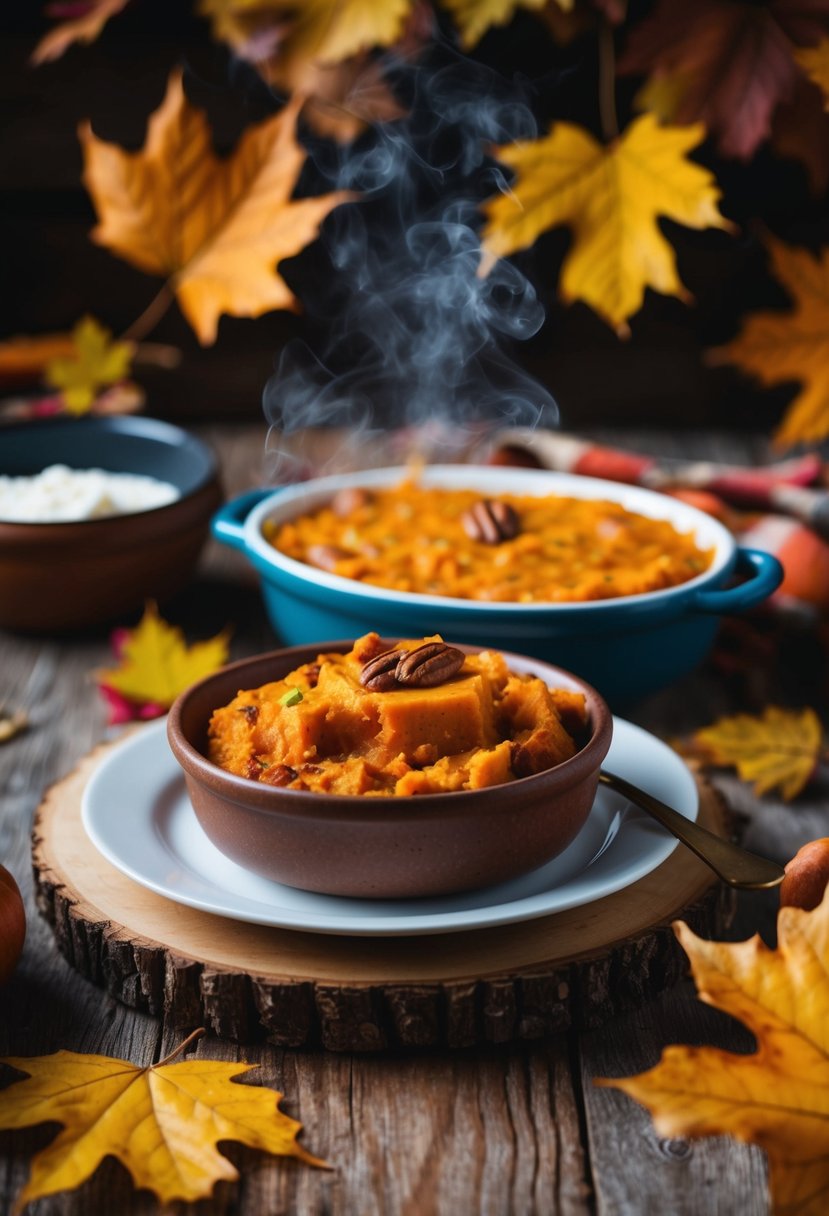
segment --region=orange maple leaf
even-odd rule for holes
[[[144,1069],[118,1058],[64,1051],[41,1057],[9,1057],[0,1061],[29,1075],[0,1094],[0,1129],[18,1129],[48,1122],[64,1126],[57,1138],[34,1156],[31,1176],[18,1197],[17,1210],[40,1197],[79,1187],[108,1155],[115,1156],[128,1169],[136,1185],[153,1191],[164,1204],[177,1200],[194,1201],[210,1194],[216,1181],[238,1179],[237,1169],[217,1150],[217,1141],[233,1140],[275,1154],[294,1157],[308,1164],[325,1167],[326,1163],[308,1153],[296,1140],[302,1125],[277,1109],[283,1094],[271,1089],[234,1083],[233,1079],[257,1066],[195,1058],[175,1063],[171,1062],[196,1036],[192,1035],[169,1057]]]
[[[685,158],[687,153],[702,140],[703,128],[661,127],[650,114],[636,119],[610,147],[600,144],[588,131],[568,123],[557,123],[545,138],[495,148],[496,157],[517,172],[510,190],[485,204],[486,223],[482,236],[485,270],[495,258],[528,246],[543,232],[561,224],[572,228],[574,240],[562,266],[560,292],[565,300],[583,299],[623,335],[627,333],[627,319],[641,307],[646,286],[687,300],[688,296],[678,277],[674,252],[657,223],[661,215],[693,228],[714,227],[731,228],[717,208],[719,192],[711,172]]]
[[[658,1134],[667,1137],[696,1137],[727,1134],[762,1147],[768,1155],[774,1212],[803,1216],[824,1216],[829,1194],[829,890],[813,912],[785,906],[778,915],[778,949],[770,951],[758,937],[739,943],[708,942],[696,937],[683,922],[673,927],[689,958],[700,999],[742,1021],[758,1040],[755,1054],[739,1055],[709,1047],[672,1046],[665,1049],[659,1063],[651,1070],[630,1078],[599,1078],[595,1084],[618,1088],[643,1104],[651,1113]]]
[[[801,384],[774,437],[779,445],[789,445],[800,442],[817,442],[829,436],[829,248],[816,255],[769,238],[767,244],[774,273],[793,299],[791,311],[769,311],[756,313],[747,318],[739,335],[728,344],[709,352],[710,363],[733,362],[765,384],[792,381]]]
[[[334,207],[355,197],[345,190],[296,201],[290,198],[306,155],[295,137],[296,116],[303,99],[295,98],[281,113],[245,131],[232,155],[222,160],[214,154],[206,116],[186,100],[179,71],[172,73],[163,105],[151,116],[144,150],[133,154],[95,137],[87,123],[80,131],[85,163],[84,178],[100,220],[91,238],[149,274],[164,275],[202,345],[214,342],[220,314],[254,317],[272,309],[298,310],[298,301],[275,268],[282,259],[295,255],[317,236],[321,222]]]

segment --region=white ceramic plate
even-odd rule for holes
[[[510,882],[460,895],[418,900],[378,901],[319,895],[285,886],[247,871],[221,854],[204,833],[189,802],[181,770],[168,747],[164,719],[125,739],[102,763],[84,790],[82,812],[84,827],[98,850],[117,868],[138,883],[178,903],[246,922],[331,934],[377,936],[433,934],[529,920],[594,901],[635,882],[663,862],[676,846],[677,841],[621,796],[601,787],[585,826],[564,853],[541,868]],[[691,819],[696,819],[698,799],[695,782],[683,761],[660,740],[632,724],[614,717],[614,735],[605,767],[650,791]]]

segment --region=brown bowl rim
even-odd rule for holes
[[[235,802],[262,812],[306,814],[313,809],[315,820],[327,818],[377,821],[378,815],[372,808],[382,807],[385,819],[394,810],[394,819],[404,819],[414,812],[419,818],[443,816],[450,807],[459,814],[480,812],[482,799],[485,804],[521,794],[529,785],[552,784],[551,796],[582,781],[600,768],[612,739],[612,714],[606,701],[596,689],[578,675],[556,665],[512,651],[498,650],[510,666],[511,659],[563,676],[585,694],[593,727],[589,740],[573,757],[544,771],[509,782],[474,790],[449,791],[403,798],[392,795],[338,795],[268,786],[228,772],[213,763],[185,736],[181,721],[188,701],[210,683],[256,663],[278,658],[329,652],[345,653],[353,647],[354,639],[339,639],[282,648],[238,660],[203,678],[178,695],[167,716],[167,738],[174,755],[186,775]],[[465,653],[474,654],[496,648],[451,642]],[[394,646],[396,639],[383,638],[384,645]]]
[[[186,493],[179,493],[178,497],[169,502],[155,507],[97,518],[57,521],[23,521],[0,519],[0,542],[10,543],[22,541],[26,543],[49,542],[64,542],[71,537],[72,530],[91,529],[100,533],[123,528],[126,521],[141,520],[157,520],[165,513],[173,514],[178,510],[185,508],[200,496],[208,496],[212,512],[221,500],[221,481],[219,463],[215,452],[206,441],[185,428],[164,420],[163,427],[180,434],[189,442],[197,443],[206,458],[207,466],[203,475]],[[36,439],[38,427],[48,426],[49,419],[34,422],[30,432]],[[129,420],[161,422],[146,415],[129,416]],[[118,429],[111,432],[114,438],[119,435]]]

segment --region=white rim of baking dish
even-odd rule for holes
[[[556,471],[464,465],[431,465],[418,472],[417,479],[423,485],[543,496],[554,494],[593,500],[609,500],[641,515],[671,523],[679,532],[692,533],[699,547],[716,549],[710,567],[687,581],[668,588],[602,600],[524,603],[508,601],[484,601],[384,588],[327,572],[281,553],[263,535],[264,522],[282,523],[299,514],[319,508],[341,488],[392,486],[415,475],[403,466],[331,475],[277,489],[249,512],[244,524],[244,544],[264,565],[275,567],[300,580],[340,594],[405,605],[489,613],[498,610],[530,615],[542,612],[600,612],[640,604],[666,604],[706,586],[732,567],[738,547],[733,536],[719,521],[687,503],[646,488]]]

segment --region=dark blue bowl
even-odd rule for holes
[[[500,493],[553,494],[612,500],[635,512],[670,521],[681,532],[693,532],[701,548],[716,550],[710,568],[684,584],[644,594],[582,603],[519,604],[483,602],[387,590],[328,573],[289,558],[272,547],[262,534],[265,521],[281,522],[322,505],[344,486],[396,485],[406,477],[405,469],[389,469],[320,479],[279,490],[255,490],[227,504],[212,521],[216,538],[244,552],[260,575],[268,615],[281,640],[290,645],[357,636],[372,629],[388,637],[418,637],[439,633],[447,640],[520,652],[565,668],[585,679],[617,706],[668,685],[694,668],[711,647],[720,614],[742,611],[762,602],[780,583],[784,574],[778,560],[764,552],[738,547],[730,533],[715,519],[679,500],[640,488],[579,476],[535,470],[466,466],[435,466],[424,471],[423,483],[475,489],[489,497]],[[737,586],[728,585],[736,575],[745,579]]]
[[[216,460],[209,448],[201,440],[178,427],[159,420],[138,416],[44,419],[12,425],[0,430],[0,474],[11,476],[33,475],[52,464],[60,463],[79,469],[102,468],[110,472],[123,472],[151,476],[175,485],[183,497],[194,492],[216,478]]]

